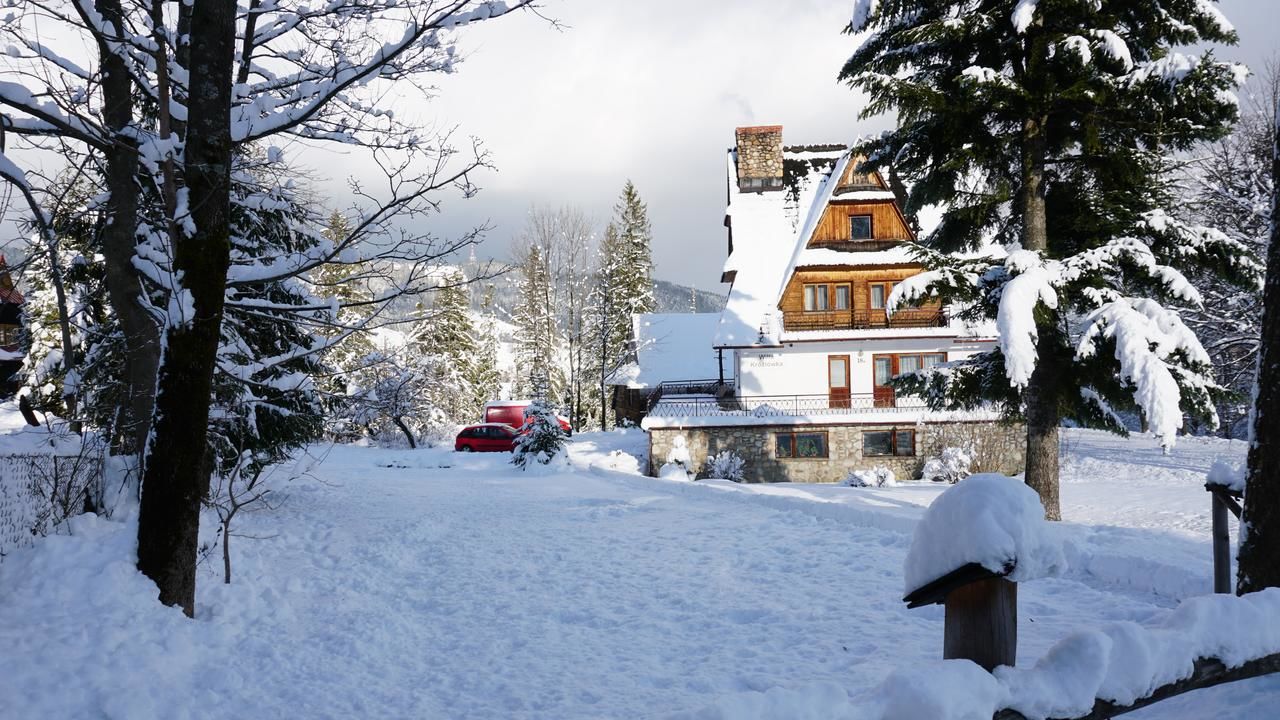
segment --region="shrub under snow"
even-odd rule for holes
[[[726,479],[735,482],[742,482],[744,478],[745,461],[736,453],[731,450],[725,450],[712,456],[707,460],[706,471],[710,478]]]
[[[856,487],[890,487],[898,485],[895,473],[887,467],[878,466],[869,470],[850,470],[840,484],[845,486]]]
[[[942,452],[940,456],[929,459],[924,465],[921,479],[937,482],[945,482],[954,484],[970,475],[974,455],[971,449],[955,447],[947,447]]]

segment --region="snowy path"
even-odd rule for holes
[[[874,687],[892,668],[940,656],[941,608],[907,611],[901,602],[903,565],[912,519],[935,491],[922,487],[865,494],[838,488],[771,487],[765,494],[703,484],[679,484],[600,471],[529,477],[514,473],[504,458],[337,448],[312,478],[287,485],[278,511],[251,517],[242,530],[275,535],[267,540],[236,540],[236,584],[222,586],[210,566],[201,579],[201,621],[192,623],[141,602],[150,590],[118,560],[129,527],[98,521],[75,538],[56,538],[62,552],[35,552],[0,565],[0,649],[0,693],[0,717],[227,718],[315,717],[441,718],[830,717],[845,698]],[[1168,602],[1139,591],[1118,592],[1101,579],[1038,580],[1020,588],[1020,661],[1028,664],[1076,627],[1123,619],[1145,622],[1161,617]],[[1269,679],[1198,695],[1133,718],[1201,718],[1207,707],[1230,707],[1234,718],[1270,718],[1280,684]],[[118,566],[90,575],[80,587],[23,576],[32,566],[51,576],[114,560]],[[84,626],[85,595],[91,597],[103,631]],[[97,664],[133,669],[125,681]],[[66,676],[82,678],[68,691]]]

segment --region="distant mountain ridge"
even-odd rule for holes
[[[698,289],[664,280],[654,280],[655,313],[719,312],[723,309],[726,299],[725,295]],[[485,298],[491,285],[496,315],[505,320],[510,319],[519,297],[518,283],[519,273],[514,269],[497,277],[479,282],[472,286],[470,296],[472,308],[478,311],[482,309]],[[481,264],[473,265],[469,263],[461,267],[468,276],[474,276]]]

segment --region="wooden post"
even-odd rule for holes
[[[992,577],[970,583],[949,592],[945,599],[944,659],[970,659],[990,672],[1000,665],[1015,666],[1017,641],[1017,584],[1002,577]]]
[[[1213,552],[1214,593],[1230,594],[1232,590],[1230,543],[1228,517],[1228,507],[1219,490],[1211,490],[1212,500],[1212,528]]]

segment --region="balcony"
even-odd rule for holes
[[[787,311],[783,313],[783,331],[852,330],[901,328],[928,328],[947,327],[948,319],[941,308],[900,309],[889,319],[883,311],[856,310],[804,311]]]
[[[888,250],[903,244],[908,239],[900,238],[900,239],[856,240],[849,239],[833,240],[815,240],[807,246],[812,249],[823,249],[849,253],[868,252],[878,252]]]
[[[920,411],[928,408],[922,397],[879,397],[871,395],[855,395],[845,398],[834,398],[827,394],[813,395],[744,396],[719,398],[712,396],[668,395],[661,398],[651,406],[648,414],[657,417],[695,417],[728,416],[780,417],[795,416],[838,415],[863,412],[875,412]]]

